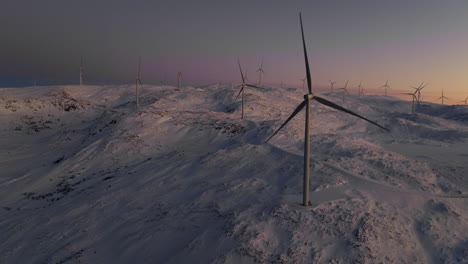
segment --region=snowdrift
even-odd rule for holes
[[[1,134],[0,171],[0,263],[413,263],[468,263],[468,177],[468,125],[468,108],[464,106],[445,106],[422,102],[416,115],[410,115],[411,103],[392,97],[350,95],[343,102],[341,93],[327,93],[321,95],[391,129],[388,133],[365,122],[322,105],[312,103],[311,136],[311,207],[301,207],[304,114],[300,114],[266,145],[265,140],[286,118],[303,97],[301,89],[246,89],[244,121],[240,119],[240,101],[234,101],[238,86],[215,84],[202,87],[185,87],[178,92],[174,87],[144,86],[140,93],[140,110],[135,109],[133,86],[66,86],[4,89],[0,97]]]

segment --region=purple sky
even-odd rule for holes
[[[423,81],[428,82],[427,96],[437,96],[443,88],[446,96],[461,101],[468,95],[468,17],[468,1],[403,0],[381,1],[370,0],[338,1],[333,0],[313,1],[213,1],[141,1],[103,0],[59,1],[8,0],[3,2],[0,11],[0,27],[2,34],[0,57],[0,86],[4,86],[13,80],[32,81],[46,81],[57,80],[64,83],[77,83],[80,55],[84,58],[87,84],[132,83],[137,70],[138,56],[142,56],[142,81],[156,84],[165,78],[174,83],[178,70],[183,72],[184,82],[196,85],[217,82],[240,82],[236,61],[240,60],[251,82],[256,82],[258,77],[255,72],[264,57],[265,82],[274,85],[284,84],[299,87],[305,73],[300,36],[298,13],[302,11],[314,86],[327,86],[329,79],[336,80],[338,88],[348,80],[353,88],[361,81],[370,92],[378,93],[387,78],[395,94]]]

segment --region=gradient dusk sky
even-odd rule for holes
[[[430,83],[425,90],[429,101],[438,97],[441,91],[455,103],[468,96],[468,1],[464,0],[380,0],[269,1],[243,0],[232,1],[214,0],[185,1],[101,0],[60,1],[56,0],[3,0],[0,9],[0,29],[2,33],[0,55],[0,86],[7,86],[17,82],[45,82],[56,81],[69,84],[78,84],[80,56],[83,56],[87,84],[133,83],[140,55],[142,59],[142,79],[143,83],[158,84],[165,78],[170,82],[175,82],[178,70],[183,72],[184,82],[195,85],[219,82],[239,82],[237,63],[238,57],[252,83],[258,78],[255,72],[264,57],[265,83],[276,85],[282,82],[289,86],[300,87],[305,74],[301,43],[298,13],[302,12],[314,87],[327,87],[329,78],[337,81],[335,87],[342,87],[348,79],[352,92],[361,80],[368,93],[383,93],[383,89],[377,89],[388,80],[394,94],[410,91],[409,85],[418,86],[422,81]]]

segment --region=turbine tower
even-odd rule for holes
[[[362,83],[360,80],[360,82],[357,88],[358,88],[358,95],[360,98],[362,94],[363,96],[363,92]]]
[[[329,80],[329,81],[331,85],[331,86],[330,89],[331,87],[331,91],[333,94],[334,83],[335,85],[336,81]]]
[[[245,87],[252,87],[261,89],[260,87],[246,83],[246,79],[243,73],[241,67],[239,59],[238,61],[238,65],[240,72],[242,80],[241,88],[235,100],[235,102],[242,93],[241,102],[241,109],[242,107],[241,119],[245,118],[244,117],[244,95]]]
[[[415,103],[417,100],[417,95],[416,95],[418,91],[417,89],[414,93],[403,93],[401,94],[407,95],[411,95],[412,97],[412,114],[416,113],[415,112]]]
[[[310,206],[309,195],[309,180],[310,158],[310,132],[309,128],[310,112],[310,104],[312,99],[322,104],[330,107],[350,114],[367,121],[383,129],[388,130],[380,125],[361,116],[351,111],[333,103],[323,98],[316,96],[312,93],[312,87],[310,70],[304,36],[301,13],[299,13],[300,22],[303,47],[307,80],[308,94],[304,95],[304,99],[296,108],[293,112],[287,119],[266,141],[267,142],[273,137],[292,119],[305,107],[306,108],[305,121],[305,129],[304,152],[304,166],[303,189],[303,206]]]
[[[387,96],[387,88],[391,88],[390,87],[388,84],[388,79],[385,84],[382,86],[378,88],[385,88],[385,96]]]
[[[348,94],[349,96],[349,91],[347,90],[347,86],[349,81],[348,80],[343,88],[338,88],[341,90],[343,90],[343,94],[342,101],[344,103],[345,94]]]
[[[139,56],[139,60],[138,71],[136,78],[135,94],[136,100],[136,106],[138,110],[139,108],[139,102],[138,89],[138,85],[139,83],[142,88],[142,83],[140,78],[141,62],[141,56]]]
[[[166,74],[164,74],[164,78],[162,82],[163,86],[164,89],[166,85]]]
[[[178,72],[177,83],[177,91],[181,90],[180,89],[181,80],[182,76],[182,72]]]
[[[421,90],[427,86],[429,84],[424,84],[424,82],[423,82],[417,87],[411,86],[411,88],[415,89],[415,94],[417,94],[417,104],[418,102],[418,105],[421,100]]]
[[[259,74],[259,84],[257,85],[261,86],[262,84],[262,74],[264,74],[263,67],[263,56],[262,59],[260,67],[257,71]]]
[[[302,82],[302,88],[304,91],[305,88],[306,78],[302,79],[300,79]]]
[[[84,74],[83,61],[82,56],[80,59],[80,87],[82,87],[83,83]]]
[[[444,99],[450,99],[446,97],[445,97],[443,92],[443,88],[442,91],[442,96],[437,99],[436,101],[440,100],[441,98],[442,104],[443,106],[444,103]]]

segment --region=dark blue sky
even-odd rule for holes
[[[361,81],[370,88],[382,85],[387,78],[395,88],[405,88],[423,81],[429,81],[433,90],[452,89],[459,92],[468,87],[467,73],[468,67],[468,1],[403,0],[383,1],[368,0],[346,1],[249,1],[245,0],[231,1],[141,1],[103,0],[99,1],[15,0],[3,0],[0,12],[0,28],[2,35],[0,54],[0,81],[13,80],[58,80],[69,83],[77,83],[80,55],[84,58],[87,83],[132,83],[137,69],[138,56],[142,55],[142,80],[148,83],[156,83],[165,78],[174,82],[178,71],[182,71],[185,82],[197,84],[221,81],[239,82],[236,62],[238,57],[251,81],[258,79],[255,72],[264,56],[265,81],[276,84],[282,82],[298,86],[304,73],[298,13],[302,12],[314,83],[326,86],[329,79],[338,80],[337,86],[349,79],[352,86]]]

